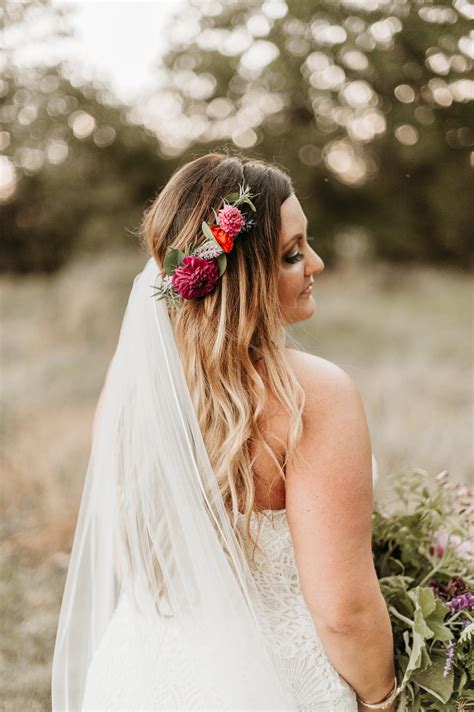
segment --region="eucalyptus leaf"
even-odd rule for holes
[[[217,258],[217,262],[219,271],[219,278],[224,273],[226,269],[227,261],[226,255],[225,253],[221,253]]]
[[[207,222],[203,221],[202,225],[201,227],[204,234],[207,238],[211,240],[215,243],[217,242],[215,239],[213,234]]]
[[[171,248],[167,253],[164,260],[163,265],[163,269],[167,275],[173,275],[179,265],[184,257],[186,256],[185,253],[175,248]]]
[[[234,202],[238,200],[240,196],[240,194],[235,192],[224,197],[224,201],[225,200],[229,202]]]

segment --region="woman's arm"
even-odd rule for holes
[[[295,467],[286,467],[286,507],[302,592],[328,657],[341,675],[364,701],[376,703],[385,697],[392,687],[394,676],[393,641],[389,614],[379,586],[373,562],[371,543],[371,522],[373,502],[372,483],[372,453],[368,427],[361,397],[351,378],[335,364],[311,355],[300,353],[297,374],[305,391],[304,431],[299,450],[306,464]]]

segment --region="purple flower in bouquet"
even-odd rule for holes
[[[241,212],[237,207],[230,205],[226,205],[218,211],[217,215],[219,227],[225,231],[230,237],[233,237],[240,232],[245,225],[245,220]]]
[[[445,678],[448,675],[452,668],[455,652],[455,642],[450,642],[447,647],[446,661],[443,674]]]
[[[451,614],[457,613],[457,611],[469,609],[470,610],[474,610],[474,596],[471,592],[467,592],[462,594],[451,599],[448,604]]]
[[[210,261],[194,256],[188,256],[183,258],[183,265],[179,266],[174,273],[172,279],[173,286],[180,294],[184,299],[190,299],[202,297],[213,291],[219,278],[219,271],[216,261]]]

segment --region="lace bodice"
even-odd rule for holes
[[[251,566],[252,574],[260,593],[265,610],[264,628],[282,661],[295,695],[299,710],[322,712],[354,712],[357,708],[354,691],[341,677],[327,657],[302,594],[295,559],[294,550],[286,515],[286,509],[278,510],[263,510],[258,513],[252,512],[250,524],[253,535],[262,551],[255,550],[254,562]],[[240,525],[244,527],[244,514],[240,514]]]

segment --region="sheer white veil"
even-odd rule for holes
[[[127,591],[146,620],[173,621],[188,650],[195,651],[197,671],[204,684],[213,688],[221,710],[293,710],[297,708],[275,653],[270,649],[262,632],[263,606],[243,552],[232,529],[194,412],[165,301],[153,297],[162,274],[152,257],[135,278],[124,315],[118,343],[108,371],[94,420],[91,451],[78,517],[57,630],[52,673],[52,710],[81,711],[88,668],[115,610],[122,590]]]

